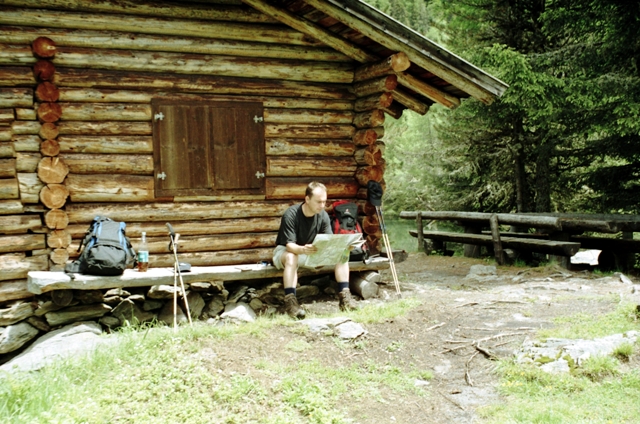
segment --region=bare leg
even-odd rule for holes
[[[344,263],[340,263],[336,265],[335,270],[335,278],[336,282],[349,282],[349,264],[350,263],[346,262]]]
[[[284,288],[297,288],[297,276],[298,260],[298,256],[290,252],[284,252],[282,258],[282,262],[284,266],[283,279]]]

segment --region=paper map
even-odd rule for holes
[[[325,266],[331,266],[348,260],[349,246],[357,247],[362,245],[365,241],[360,232],[355,234],[318,234],[315,238],[312,244],[319,250],[315,253],[307,256],[304,262],[298,265],[305,267],[314,268]]]

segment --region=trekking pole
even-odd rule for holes
[[[178,260],[177,253],[177,241],[179,238],[179,234],[175,234],[175,233],[170,223],[166,223],[167,228],[168,227],[170,235],[170,247],[172,247],[174,256],[174,264],[175,268],[174,275],[174,283],[175,281],[175,275],[177,272],[181,286],[186,312],[190,324],[192,327],[192,321],[189,308],[186,292],[181,273]],[[178,291],[174,290],[174,326],[176,325],[177,317],[177,292]]]
[[[389,259],[391,272],[393,277],[397,295],[400,299],[402,297],[399,285],[399,282],[396,269],[392,251],[385,225],[381,206],[376,206],[376,210],[380,224],[382,233],[383,239],[387,253]]]

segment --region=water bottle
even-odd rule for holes
[[[148,268],[149,262],[149,254],[148,247],[146,239],[146,232],[142,232],[142,236],[140,244],[138,248],[138,264],[137,264],[139,272],[146,272]]]

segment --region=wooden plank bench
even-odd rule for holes
[[[500,238],[503,247],[519,250],[524,250],[548,254],[563,256],[573,256],[580,248],[580,243],[574,242],[557,241],[542,239],[515,237],[509,237],[501,236]],[[493,246],[494,241],[492,235],[462,233],[431,231],[422,231],[423,238],[445,242],[452,242],[464,244],[468,244],[488,246]],[[418,233],[415,229],[408,232],[414,237],[418,237]]]
[[[122,276],[95,276],[80,274],[74,274],[75,278],[73,279],[63,272],[41,271],[29,271],[27,289],[34,294],[40,294],[55,290],[71,289],[86,290],[137,287],[146,287],[163,284],[173,284],[174,278],[174,268],[169,266],[164,268],[151,268],[146,272],[142,273],[132,269],[127,269]],[[182,273],[183,281],[187,283],[207,281],[234,281],[281,277],[284,272],[271,265],[248,264],[244,265],[212,266],[208,267],[192,267],[190,272]],[[370,259],[367,263],[361,262],[350,262],[350,271],[367,271],[380,270],[389,268],[389,260],[383,256]],[[310,269],[300,268],[298,275],[303,276],[334,272],[333,266]]]

